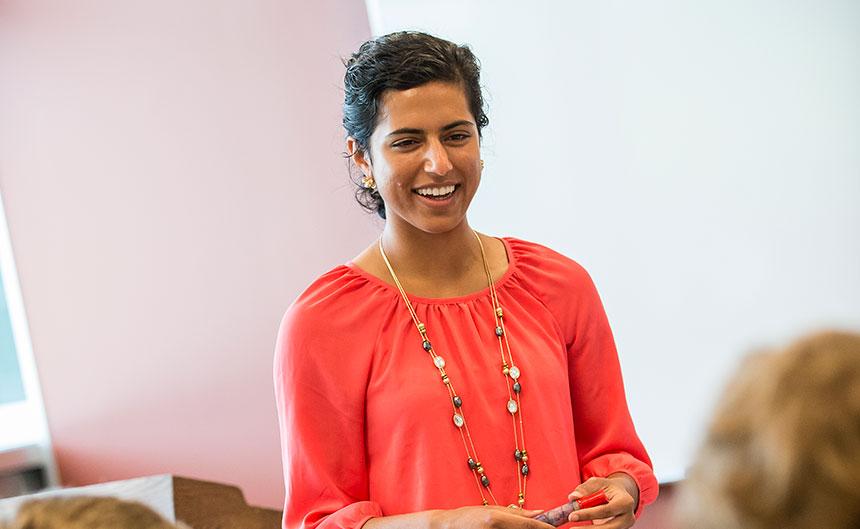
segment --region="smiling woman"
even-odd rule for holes
[[[348,151],[367,179],[373,181],[378,195],[383,198],[387,221],[396,230],[415,229],[430,233],[446,233],[462,223],[480,181],[480,155],[479,132],[460,83],[435,81],[406,90],[388,91],[381,98],[382,115],[378,117],[377,124],[367,147],[361,148],[356,138],[350,137],[347,142]]]
[[[380,238],[351,261],[324,274],[295,301],[281,323],[275,361],[275,385],[280,420],[287,492],[283,527],[381,527],[548,528],[533,516],[566,500],[603,490],[608,503],[575,512],[569,520],[603,520],[607,529],[630,528],[642,507],[654,500],[658,491],[649,458],[636,434],[627,408],[616,350],[601,302],[588,274],[576,262],[533,242],[482,235],[470,228],[466,213],[481,181],[480,132],[489,122],[483,110],[477,60],[468,48],[422,33],[404,32],[387,35],[366,43],[346,62],[344,117],[347,151],[362,176],[358,197],[361,203],[387,220]]]
[[[360,48],[346,63],[344,112],[343,123],[350,140],[348,147],[351,156],[367,151],[379,120],[379,110],[385,96],[395,91],[404,91],[432,82],[444,82],[458,85],[468,105],[468,114],[461,119],[462,123],[449,123],[451,127],[472,123],[479,138],[483,129],[490,122],[483,108],[483,97],[479,82],[480,70],[477,60],[467,47],[460,47],[441,39],[427,38],[414,34],[404,39],[405,33],[396,33],[365,42]],[[357,195],[361,204],[385,218],[384,202],[380,194],[372,187],[361,185],[358,190]],[[405,127],[398,132],[422,133],[420,129]]]

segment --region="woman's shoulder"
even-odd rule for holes
[[[573,259],[544,245],[513,238],[505,238],[517,262],[517,283],[532,296],[538,299],[551,312],[558,323],[564,335],[566,343],[572,343],[578,333],[577,328],[592,318],[603,313],[602,305],[595,285],[586,269]]]
[[[363,286],[357,280],[358,278],[347,264],[341,264],[325,272],[311,282],[294,301],[292,307],[301,306],[307,306],[314,307],[331,303],[341,303],[344,298],[348,298],[356,293]]]
[[[361,392],[361,386],[371,365],[371,352],[378,339],[384,315],[390,296],[375,295],[376,286],[346,265],[340,265],[325,273],[311,283],[286,310],[279,327],[275,349],[274,362],[275,385],[281,392],[288,382],[301,378],[314,384],[328,385],[340,392]]]
[[[512,237],[503,237],[513,255],[513,259],[522,277],[536,281],[554,283],[559,282],[568,284],[572,282],[591,281],[589,274],[584,267],[575,260],[547,246],[534,242]]]
[[[282,331],[285,326],[292,332],[307,332],[314,333],[330,331],[341,332],[351,327],[353,335],[360,332],[368,326],[360,323],[361,318],[372,318],[373,314],[388,307],[392,302],[390,295],[349,263],[337,266],[315,279],[295,300],[286,311],[282,323]]]

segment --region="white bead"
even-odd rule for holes
[[[519,368],[515,366],[512,366],[509,370],[509,375],[512,379],[517,380],[520,376],[521,374]]]
[[[518,406],[515,400],[509,400],[507,404],[507,408],[508,410],[511,414],[515,414],[518,410]]]
[[[453,417],[453,421],[455,425],[459,428],[460,428],[464,425],[464,421],[463,417],[459,414],[454,414]]]
[[[433,360],[434,364],[437,368],[441,369],[445,367],[445,360],[440,356],[436,356]]]

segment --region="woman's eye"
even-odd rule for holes
[[[405,140],[401,140],[396,142],[392,144],[392,147],[396,148],[400,148],[409,147],[414,145],[417,143],[415,140],[407,139]]]
[[[469,134],[463,133],[456,133],[449,136],[449,140],[457,142],[463,141],[469,138],[470,136]]]

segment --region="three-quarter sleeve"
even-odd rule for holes
[[[614,473],[626,473],[638,484],[639,502],[635,510],[638,517],[642,507],[654,501],[658,494],[658,486],[649,457],[635,430],[627,404],[617,350],[603,305],[593,281],[587,271],[575,261],[542,245],[520,240],[511,240],[510,246],[519,268],[518,280],[552,315],[556,330],[566,349],[569,390],[575,448],[581,482],[593,477],[606,477]]]
[[[365,394],[368,366],[356,352],[347,332],[337,331],[342,327],[330,313],[322,319],[313,309],[312,304],[298,302],[286,312],[279,331],[274,361],[274,383],[279,417],[286,490],[283,529],[311,528],[328,529],[338,528],[358,529],[371,517],[383,515],[380,506],[368,500],[369,492],[365,439]]]
[[[656,500],[658,487],[649,458],[636,432],[628,409],[616,347],[604,308],[592,280],[584,270],[580,269],[575,295],[574,312],[572,322],[572,342],[568,347],[568,363],[571,401],[574,417],[576,443],[583,481],[595,476],[604,477],[619,471],[631,476],[639,488],[639,502],[635,509],[638,516],[641,507]]]

